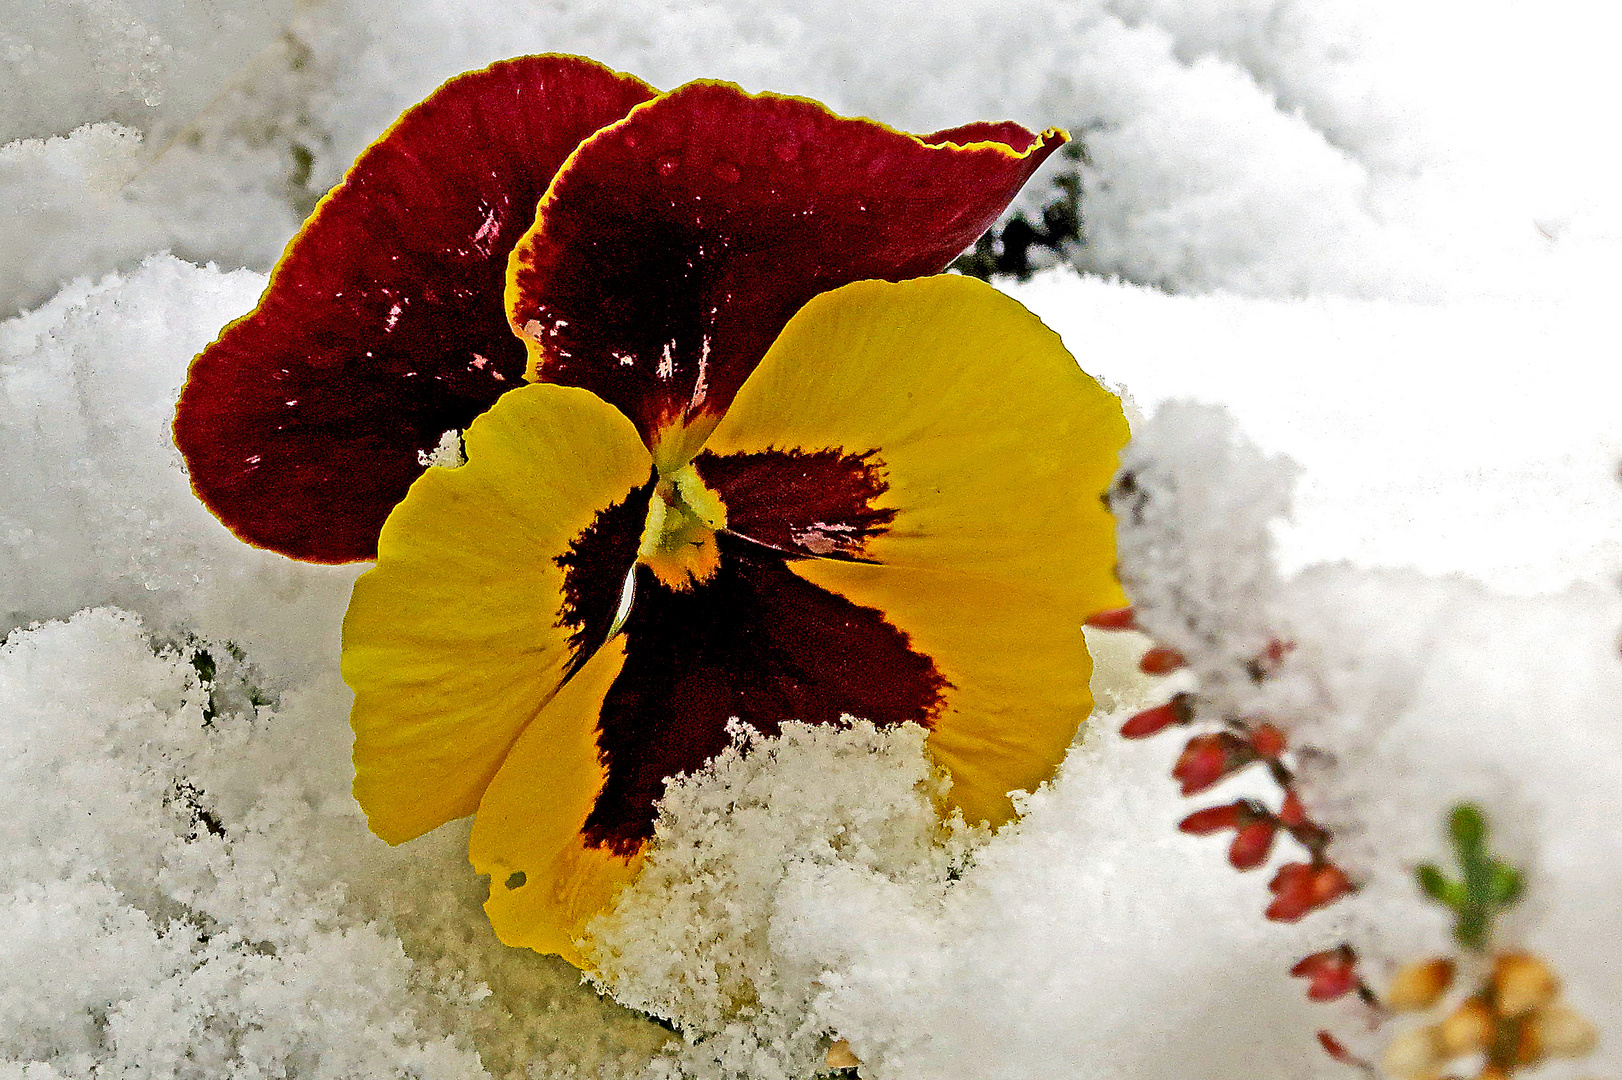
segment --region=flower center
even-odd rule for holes
[[[718,495],[704,484],[690,463],[668,476],[661,476],[655,487],[637,554],[639,562],[648,566],[665,586],[674,590],[686,590],[711,578],[719,566],[719,552],[714,532],[726,526],[726,509]]]

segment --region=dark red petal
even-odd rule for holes
[[[514,253],[508,311],[514,327],[532,342],[532,377],[591,389],[626,412],[652,447],[661,428],[715,421],[793,313],[818,293],[864,278],[898,280],[939,272],[988,227],[1043,160],[1067,138],[1055,130],[1036,136],[1015,125],[970,125],[973,144],[931,143],[866,120],[841,118],[811,100],[750,94],[730,84],[700,81],[648,103],[584,143],[544,198],[534,228]],[[992,134],[1015,143],[983,141]],[[689,454],[697,439],[681,442]]]
[[[931,659],[911,649],[907,636],[874,609],[861,607],[794,574],[781,554],[723,533],[719,569],[711,580],[680,593],[663,587],[646,567],[638,567],[635,601],[625,627],[626,661],[601,706],[598,752],[608,775],[582,831],[590,843],[624,854],[636,851],[652,833],[656,801],[663,793],[666,778],[696,769],[728,745],[727,723],[734,716],[766,734],[776,734],[780,721],[834,722],[847,713],[884,725],[907,721],[930,724],[947,686]]]
[[[1008,121],[974,122],[920,136],[924,142],[930,144],[952,143],[958,145],[969,145],[981,142],[994,142],[1003,144],[1018,152],[1025,152],[1041,137],[1018,124]]]
[[[726,508],[727,531],[791,556],[863,560],[867,540],[884,532],[897,515],[894,509],[875,509],[871,504],[889,488],[874,452],[848,453],[838,450],[776,450],[718,455],[705,451],[693,461],[704,483],[718,494]]]
[[[418,455],[435,447],[446,430],[463,428],[506,390],[520,384],[526,355],[506,324],[502,299],[508,253],[533,222],[534,209],[558,168],[581,141],[656,93],[640,81],[575,56],[536,56],[505,61],[451,80],[400,118],[354,165],[289,246],[255,312],[231,325],[193,364],[177,410],[174,432],[199,497],[243,540],[312,562],[339,562],[374,558],[380,524],[423,468]]]

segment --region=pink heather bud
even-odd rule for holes
[[[1279,729],[1270,723],[1263,722],[1250,733],[1250,745],[1262,759],[1276,759],[1286,747],[1286,737]]]
[[[1162,646],[1153,646],[1143,655],[1139,663],[1140,671],[1150,675],[1164,675],[1185,666],[1185,659],[1178,651]]]
[[[1178,694],[1165,704],[1139,713],[1128,719],[1120,730],[1123,737],[1134,739],[1151,736],[1170,726],[1187,724],[1192,716],[1192,708],[1187,694]]]
[[[1237,869],[1243,871],[1255,868],[1265,862],[1273,845],[1277,828],[1277,822],[1272,817],[1262,817],[1253,819],[1239,827],[1229,849],[1229,861]]]
[[[1120,631],[1133,630],[1137,629],[1134,609],[1129,607],[1098,612],[1084,620],[1084,625],[1097,629]]]
[[[1185,817],[1178,827],[1180,831],[1195,835],[1207,835],[1220,830],[1239,827],[1241,814],[1247,810],[1246,804],[1241,800],[1230,804],[1206,808],[1195,812]]]
[[[1355,972],[1357,956],[1350,947],[1344,945],[1337,948],[1313,954],[1299,961],[1290,970],[1291,976],[1308,978],[1309,982],[1307,997],[1312,1001],[1323,1002],[1337,999],[1356,989],[1359,980]]]
[[[1203,791],[1220,781],[1228,773],[1228,756],[1224,749],[1219,735],[1198,735],[1190,739],[1176,762],[1172,774],[1180,783],[1181,795],[1188,796]]]
[[[1345,873],[1338,867],[1331,864],[1325,864],[1318,867],[1314,875],[1312,884],[1313,906],[1318,907],[1326,906],[1352,891],[1352,883]]]
[[[1181,795],[1188,796],[1203,791],[1233,772],[1254,760],[1254,755],[1247,743],[1228,732],[1194,736],[1187,743],[1171,774],[1181,783]]]
[[[1290,863],[1279,868],[1268,886],[1274,897],[1266,910],[1265,917],[1274,921],[1292,922],[1299,919],[1312,909],[1314,867],[1305,863]]]
[[[1275,897],[1266,910],[1266,917],[1272,921],[1294,922],[1313,910],[1330,904],[1352,890],[1351,882],[1342,870],[1331,864],[1314,865],[1302,863],[1292,863],[1280,868],[1268,886]]]
[[[1347,947],[1343,945],[1336,948],[1311,954],[1298,960],[1289,970],[1290,977],[1310,977],[1338,963],[1347,951]]]
[[[1326,1030],[1319,1030],[1316,1034],[1318,1041],[1326,1053],[1338,1063],[1364,1069],[1369,1068],[1368,1064],[1350,1052],[1336,1037]]]
[[[1287,828],[1295,828],[1309,823],[1297,793],[1290,789],[1286,794],[1278,814],[1279,821]]]

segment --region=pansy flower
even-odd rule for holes
[[[965,815],[998,824],[1012,816],[1009,794],[1047,779],[1091,706],[1082,619],[1124,603],[1113,575],[1112,524],[1100,501],[1127,433],[1118,402],[1082,372],[1054,335],[1017,303],[974,279],[935,275],[986,229],[1063,136],[997,122],[914,137],[807,101],[699,81],[665,94],[584,59],[546,55],[508,61],[449,81],[367,150],[290,245],[259,305],[193,362],[174,428],[198,494],[242,539],[311,561],[378,560],[357,582],[344,626],[343,673],[354,691],[356,794],[375,833],[394,844],[475,812],[470,859],[492,881],[487,909],[502,940],[580,960],[581,929],[637,872],[667,777],[699,768],[727,744],[733,719],[772,734],[781,721],[920,723]],[[427,467],[444,435],[465,430],[465,465]]]

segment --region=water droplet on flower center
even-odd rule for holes
[[[677,155],[668,155],[658,159],[657,168],[659,175],[667,177],[673,175],[681,165],[681,158]]]

